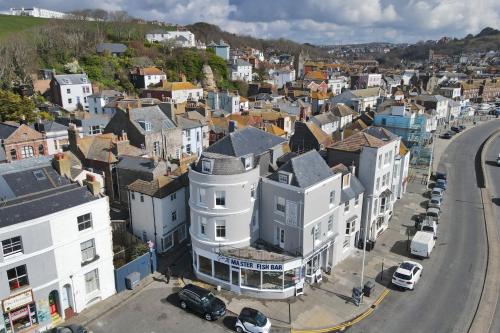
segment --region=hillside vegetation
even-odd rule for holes
[[[0,38],[7,36],[12,33],[24,31],[30,28],[48,23],[49,21],[48,19],[38,18],[23,16],[18,16],[0,15]]]

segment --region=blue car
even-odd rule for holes
[[[437,179],[434,187],[440,188],[444,190],[446,190],[447,185],[447,181],[443,179]]]

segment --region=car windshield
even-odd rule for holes
[[[404,274],[397,272],[395,272],[395,277],[396,277],[403,280],[411,280],[411,276],[409,275]]]
[[[434,230],[434,228],[430,226],[425,226],[421,229],[424,231],[429,231],[433,232]]]
[[[266,325],[267,321],[267,319],[262,313],[258,312],[257,312],[255,318],[257,325],[257,326],[262,327]]]
[[[432,199],[430,202],[434,204],[438,204],[439,202],[440,201],[436,199]]]
[[[201,299],[202,303],[207,304],[212,302],[212,300],[216,297],[211,293],[208,294]]]

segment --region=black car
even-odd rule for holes
[[[53,328],[48,332],[52,333],[89,333],[89,331],[85,328],[83,326],[77,325],[71,325],[67,326],[61,326]]]
[[[452,134],[448,132],[444,133],[440,136],[442,139],[450,139],[452,138]]]
[[[457,126],[462,130],[462,131],[466,129],[466,126],[462,125]]]
[[[216,297],[208,290],[189,283],[178,293],[180,300],[180,307],[183,309],[190,309],[202,315],[207,321],[215,320],[225,315],[226,311],[226,305],[222,300]]]
[[[460,133],[461,131],[461,129],[459,127],[453,126],[449,129],[452,129],[450,130],[456,133]]]
[[[435,174],[435,178],[436,180],[440,179],[447,180],[447,173],[442,171],[437,171]]]

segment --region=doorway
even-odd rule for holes
[[[65,319],[67,319],[71,318],[74,314],[74,310],[72,293],[72,289],[70,284],[67,284],[63,286],[63,288],[61,298],[61,303],[64,314]]]

